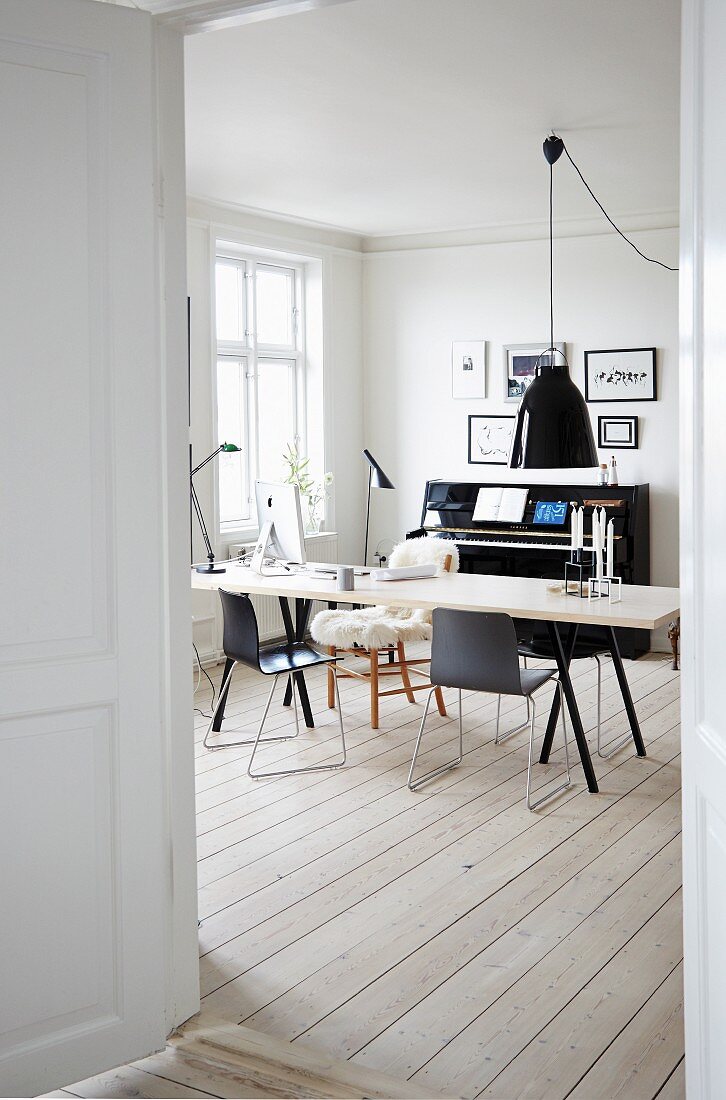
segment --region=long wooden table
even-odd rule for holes
[[[647,755],[616,639],[615,627],[632,627],[653,630],[679,617],[679,589],[650,586],[622,585],[622,601],[611,604],[604,599],[590,601],[576,596],[548,592],[545,580],[457,573],[429,579],[392,582],[375,582],[369,577],[357,577],[354,592],[338,592],[334,576],[322,579],[297,571],[284,576],[262,577],[239,565],[230,562],[224,574],[207,575],[191,572],[192,588],[211,591],[220,589],[279,598],[288,642],[303,640],[307,627],[312,601],[419,608],[430,610],[440,607],[487,612],[503,612],[515,618],[538,620],[546,623],[589,791],[597,793],[598,786],[568,667],[580,624],[603,626],[638,755]],[[541,763],[548,760],[558,714],[559,701],[557,692],[554,698],[540,756]],[[314,726],[302,672],[297,674],[299,691],[307,725]],[[226,700],[222,700],[214,729],[220,729]],[[570,624],[564,644],[557,623]],[[288,600],[297,601],[294,624]]]

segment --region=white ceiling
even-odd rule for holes
[[[597,195],[614,217],[676,210],[678,197],[679,0],[356,0],[336,6],[191,37],[186,40],[189,194],[377,235],[541,222],[547,215],[547,170],[540,144],[552,127],[561,134]],[[555,167],[556,217],[577,219],[597,212],[564,157]]]

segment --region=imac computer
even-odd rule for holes
[[[252,569],[263,575],[273,574],[279,571],[265,566],[265,561],[273,558],[279,563],[306,564],[304,536],[299,489],[296,485],[255,481],[255,490],[258,520],[260,529],[251,564]]]

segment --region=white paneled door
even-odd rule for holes
[[[184,504],[170,503],[168,466],[179,444],[176,496],[184,481],[183,435],[170,420],[164,325],[170,318],[160,270],[167,247],[159,188],[157,38],[149,13],[85,0],[3,0],[0,11],[0,498],[2,599],[0,629],[0,1094],[35,1095],[162,1047],[169,1025],[173,981],[172,900],[178,917],[190,900],[172,894],[174,796],[168,776],[175,770],[183,781],[188,717],[170,730],[172,665],[168,623],[179,610],[169,566],[169,516],[184,515]],[[184,408],[185,363],[181,344],[178,406]],[[183,285],[183,252],[175,271]]]
[[[684,912],[687,1093],[694,1100],[719,1100],[726,1095],[726,781],[726,699],[723,688],[726,647],[726,509],[724,502],[726,375],[726,146],[723,135],[726,112],[726,5],[723,0],[684,0],[682,150],[682,196],[681,517],[683,637],[683,708]]]

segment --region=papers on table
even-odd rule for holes
[[[515,487],[481,487],[478,492],[473,518],[474,521],[489,521],[518,523],[522,521],[530,489]]]

